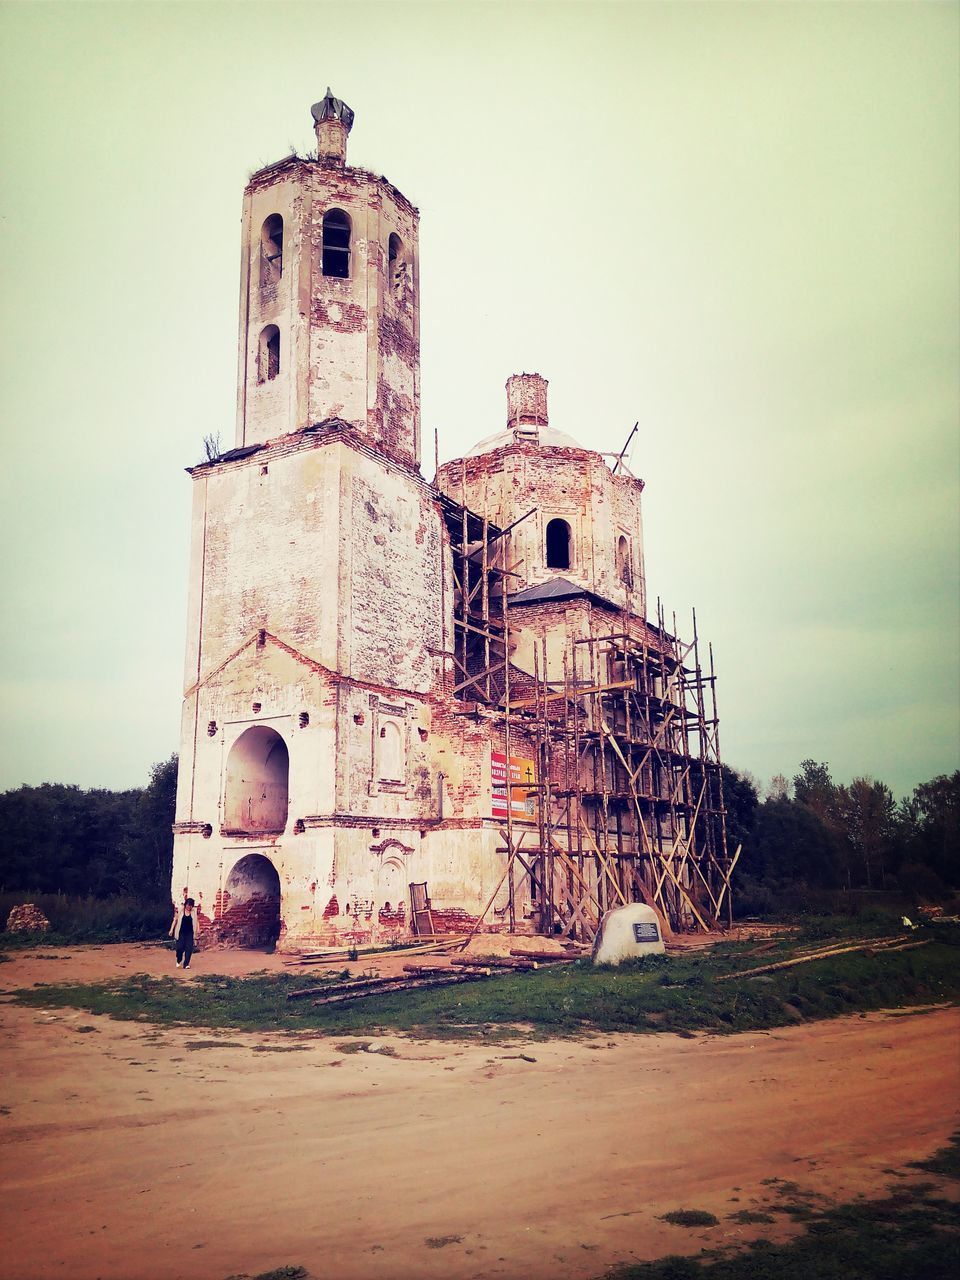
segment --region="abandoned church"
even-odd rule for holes
[[[656,909],[665,930],[712,929],[729,917],[732,858],[727,847],[712,653],[692,629],[686,640],[646,594],[641,517],[643,481],[630,473],[622,454],[597,453],[549,424],[546,380],[524,372],[506,380],[506,419],[462,458],[444,464],[430,484],[421,475],[418,210],[384,178],[345,162],[353,111],[329,93],[313,110],[317,153],[286,158],[252,175],[243,202],[236,445],[192,468],[193,506],[185,680],[172,895],[195,897],[208,936],[239,945],[356,946],[429,934],[504,931],[590,940],[607,908],[636,901]]]

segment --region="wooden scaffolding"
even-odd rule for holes
[[[709,645],[704,668],[694,612],[690,641],[678,639],[675,617],[668,631],[659,601],[655,625],[611,608],[591,610],[590,635],[568,641],[560,678],[549,672],[546,632],[535,637],[532,673],[511,662],[509,582],[518,566],[508,565],[510,533],[446,497],[440,497],[453,554],[454,696],[482,707],[486,716],[500,723],[508,767],[515,740],[535,753],[536,775],[525,787],[537,797],[533,821],[515,821],[508,795],[501,850],[506,856],[504,872],[487,908],[507,884],[509,929],[528,921],[542,934],[590,941],[606,909],[631,902],[645,902],[659,913],[665,932],[720,929],[732,923],[731,879],[740,851],[728,854],[713,652]]]
[[[533,711],[538,755],[538,847],[531,872],[540,932],[590,939],[604,911],[630,902],[645,902],[659,913],[666,932],[694,929],[713,931],[733,922],[729,883],[738,855],[728,855],[712,647],[707,671],[702,667],[695,615],[692,640],[684,644],[665,628],[659,607],[658,625],[606,631],[571,641],[565,654],[563,682],[540,679],[547,657],[546,636],[540,636],[534,696],[504,705],[507,717]]]

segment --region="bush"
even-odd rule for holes
[[[735,878],[733,895],[734,913],[738,920],[751,916],[772,917],[782,910],[782,906],[773,887],[751,876],[743,875]]]
[[[901,892],[914,904],[937,904],[942,902],[950,893],[945,883],[933,868],[924,864],[910,863],[901,867],[897,877]]]

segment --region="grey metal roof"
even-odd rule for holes
[[[614,608],[619,607],[612,602],[592,591],[563,577],[557,577],[547,582],[531,586],[509,597],[509,604],[514,605],[569,599],[577,597],[586,597]]]

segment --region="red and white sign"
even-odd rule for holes
[[[508,786],[510,812],[513,820],[532,821],[536,818],[536,773],[534,760],[511,756],[509,763],[509,782],[507,760],[505,753],[491,751],[491,813],[494,818],[506,819],[508,812]]]

